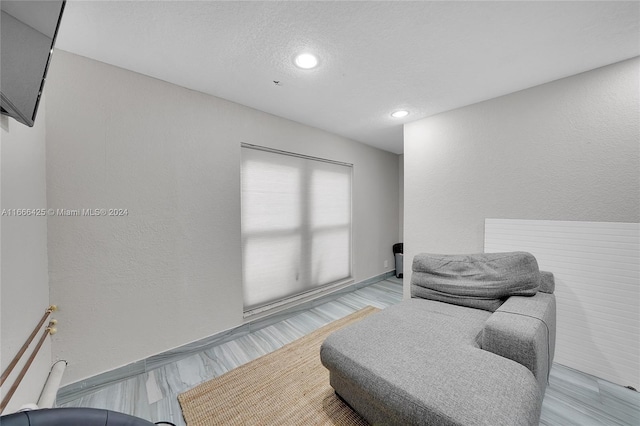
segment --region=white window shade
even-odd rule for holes
[[[243,144],[242,155],[242,244],[244,309],[247,314],[265,309],[276,304],[285,303],[293,298],[350,280],[352,276],[351,205],[352,167],[348,164],[340,163]]]

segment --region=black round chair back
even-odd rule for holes
[[[5,426],[155,426],[155,424],[143,419],[108,410],[89,408],[54,408],[19,412],[0,417],[0,425]]]

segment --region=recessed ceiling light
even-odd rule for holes
[[[318,58],[312,54],[308,53],[304,53],[297,56],[294,61],[297,66],[303,69],[311,69],[317,66],[318,62]]]
[[[408,111],[404,110],[399,110],[392,113],[391,116],[395,118],[401,118],[406,117],[409,113]]]

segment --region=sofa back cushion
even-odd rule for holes
[[[544,293],[553,294],[555,290],[555,279],[553,273],[546,271],[540,271],[540,284],[539,291]]]
[[[414,258],[412,268],[411,287],[412,297],[428,299],[481,309],[495,311],[509,296],[532,296],[536,294],[540,285],[540,272],[535,257],[527,252],[510,252],[508,253],[488,253],[465,255],[418,254]]]

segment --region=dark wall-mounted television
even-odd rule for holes
[[[1,112],[30,127],[34,125],[40,99],[44,85],[48,68],[66,1],[21,1],[1,0],[0,5],[1,11],[0,34],[0,78]]]

